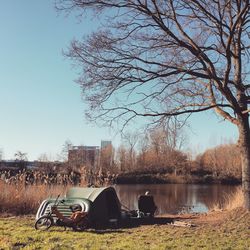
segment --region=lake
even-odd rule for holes
[[[153,195],[156,204],[158,208],[156,214],[163,214],[167,213],[174,214],[189,212],[194,213],[199,213],[206,212],[210,209],[216,204],[220,204],[224,201],[226,197],[235,192],[238,186],[220,185],[209,185],[187,184],[153,184],[151,185],[138,184],[134,185],[115,185],[114,187],[116,190],[121,203],[128,208],[132,210],[138,209],[138,197],[148,191]]]

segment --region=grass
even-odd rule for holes
[[[215,249],[250,250],[250,240],[249,236],[250,228],[250,213],[241,209],[237,209],[229,212],[217,212],[196,218],[192,221],[197,227],[175,227],[169,224],[161,225],[146,225],[133,228],[124,228],[112,230],[103,230],[101,231],[90,229],[85,232],[73,232],[70,228],[65,231],[55,226],[48,231],[43,232],[34,230],[34,218],[30,216],[22,217],[16,217],[0,218],[0,249],[25,249],[29,250],[36,249],[107,249],[153,249],[157,250],[166,249]]]

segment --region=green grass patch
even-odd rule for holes
[[[128,228],[100,230],[96,230],[90,229],[84,232],[74,232],[70,229],[64,230],[58,227],[52,227],[46,232],[34,230],[34,218],[29,216],[23,217],[18,217],[0,218],[0,249],[25,249],[29,250],[38,249],[99,249],[127,249],[132,250],[153,249],[157,250],[174,249],[217,249],[228,250],[233,249],[245,250],[250,250],[250,213],[245,212],[242,216],[238,215],[232,216],[222,222],[215,225],[210,223],[199,224],[195,227],[188,228],[186,227],[175,227],[171,225],[149,225],[132,228]]]

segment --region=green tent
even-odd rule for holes
[[[86,211],[89,215],[88,217],[92,226],[98,226],[107,225],[111,222],[116,222],[120,220],[121,216],[121,206],[115,190],[113,187],[97,188],[86,188],[74,187],[69,189],[65,197],[59,199],[57,208],[64,216],[69,217],[73,213],[70,209],[70,205],[79,205],[82,207],[82,211]],[[56,198],[48,198],[42,202],[38,210],[36,215],[36,219],[40,218],[40,217],[49,213],[51,208],[55,204]],[[55,222],[57,219],[53,214]]]
[[[66,199],[85,199],[90,201],[91,205],[89,211],[89,216],[91,220],[95,225],[99,225],[106,224],[113,220],[119,220],[121,216],[121,206],[115,190],[113,187],[97,188],[85,188],[75,187],[70,189],[69,189],[66,195]]]

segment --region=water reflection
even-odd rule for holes
[[[237,186],[215,185],[203,185],[181,184],[164,184],[144,185],[138,184],[136,185],[116,185],[115,188],[121,203],[130,209],[138,209],[138,199],[139,195],[144,194],[148,189],[153,196],[154,196],[155,202],[158,208],[157,214],[163,214],[167,213],[176,214],[182,212],[206,212],[215,204],[221,204],[226,196],[229,195],[236,190]]]

